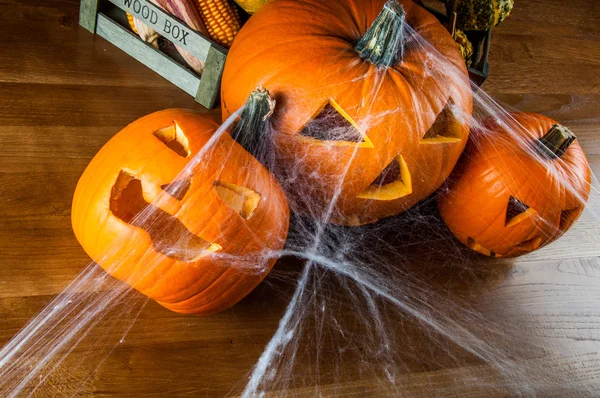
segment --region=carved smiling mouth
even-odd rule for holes
[[[157,251],[170,258],[186,262],[194,262],[210,253],[222,250],[220,245],[206,240],[189,231],[180,220],[161,209],[147,202],[143,196],[141,180],[126,171],[121,170],[111,191],[110,204],[110,212],[124,222],[142,229],[146,231],[150,237],[153,245]],[[220,199],[230,208],[246,220],[250,219],[257,207],[261,199],[261,195],[248,188],[218,181],[214,181],[215,188]],[[178,200],[182,200],[192,184],[189,180],[164,185],[160,188]],[[143,211],[142,216],[137,216]]]
[[[126,172],[121,170],[111,191],[110,206],[111,213],[126,223],[145,230],[148,234],[156,250],[166,256],[179,261],[191,262],[195,261],[211,252],[216,252],[222,249],[220,245],[209,242],[190,232],[180,220],[161,209],[147,202],[143,196],[141,180]],[[137,216],[147,208],[142,216]]]

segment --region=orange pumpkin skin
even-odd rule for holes
[[[515,120],[523,126],[523,132],[509,131],[492,119],[484,121],[484,129],[489,133],[473,132],[475,142],[469,146],[449,185],[448,191],[438,197],[438,208],[443,219],[452,232],[463,244],[484,255],[499,257],[513,257],[528,253],[550,243],[566,232],[580,215],[589,196],[591,185],[591,171],[585,154],[577,141],[573,141],[560,158],[552,159],[537,153],[536,141],[544,136],[557,122],[544,116],[531,113],[512,113]],[[516,209],[509,210],[509,203]]]
[[[178,175],[211,138],[218,126],[208,117],[187,110],[169,109],[148,115],[130,124],[113,137],[92,160],[79,180],[74,196],[72,210],[72,224],[76,237],[88,255],[114,277],[124,281],[167,308],[177,312],[202,315],[222,311],[235,304],[253,290],[272,268],[276,258],[264,256],[266,252],[282,249],[288,232],[289,212],[286,199],[277,182],[259,162],[243,149],[227,134],[222,134],[188,176],[186,189],[176,192],[171,188]],[[260,194],[260,200],[250,213],[244,213],[225,198],[237,196],[227,189],[219,187],[223,185]],[[185,137],[181,141],[187,152],[176,152],[154,133],[163,131],[172,132],[177,125]],[[145,223],[129,217],[128,213],[137,212],[141,204],[153,202]]]
[[[397,62],[388,67],[378,67],[358,54],[354,47],[375,20],[385,4],[384,0],[275,0],[263,6],[242,28],[227,57],[222,83],[222,108],[224,119],[244,104],[249,92],[257,86],[265,86],[278,102],[272,118],[278,170],[289,171],[283,178],[294,182],[283,185],[289,190],[290,206],[297,211],[318,215],[326,214],[333,199],[336,203],[329,221],[346,225],[361,225],[401,213],[434,192],[449,175],[465,146],[469,131],[468,120],[472,110],[472,95],[465,65],[448,31],[430,14],[410,0],[401,1],[406,13],[406,22],[438,51],[443,62],[438,70],[428,58],[432,55],[413,45],[406,46],[402,62]],[[331,99],[370,141],[371,145],[308,138],[300,133]],[[398,191],[384,198],[385,185],[378,191],[376,181],[386,167],[400,156],[404,162],[410,178],[410,190]],[[446,106],[450,97],[461,119],[455,118],[443,134],[451,138],[424,139]],[[377,198],[360,196],[373,187]],[[451,79],[441,75],[442,68],[445,74],[451,69],[455,71]]]

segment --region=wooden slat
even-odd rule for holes
[[[190,95],[195,96],[201,80],[192,73],[155,48],[142,42],[139,38],[113,21],[101,12],[98,16],[97,34],[104,38],[153,70]]]
[[[210,48],[214,46],[211,41],[198,33],[176,18],[170,15],[157,6],[146,0],[108,0],[112,3],[131,14],[142,22],[155,30],[161,35],[182,48],[200,60],[205,61],[208,56]],[[223,48],[221,51],[226,52]]]

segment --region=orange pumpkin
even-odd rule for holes
[[[265,254],[282,248],[288,232],[289,212],[286,199],[277,182],[263,166],[225,133],[207,147],[218,126],[209,117],[186,110],[172,109],[153,113],[130,124],[113,137],[92,160],[79,180],[73,200],[72,223],[76,237],[88,255],[108,272],[171,310],[182,313],[209,314],[227,309],[247,295],[268,274],[276,259]],[[191,161],[196,163],[187,168],[189,174],[181,173]],[[203,155],[195,157],[203,149]]]
[[[411,1],[381,0],[278,0],[266,3],[241,29],[227,57],[222,83],[222,107],[224,119],[242,106],[249,92],[260,84],[270,91],[278,105],[272,118],[277,166],[293,209],[346,225],[360,225],[400,213],[431,194],[449,175],[466,144],[472,107],[472,96],[465,64],[451,36],[435,17]],[[411,35],[406,23],[424,39]],[[335,206],[331,215],[328,208],[333,201]]]
[[[572,132],[551,119],[538,114],[526,113],[514,113],[513,128],[499,125],[496,119],[487,119],[482,130],[474,133],[474,142],[465,153],[464,162],[458,167],[447,192],[439,196],[438,203],[440,214],[452,232],[463,244],[484,255],[499,257],[510,257],[529,253],[555,240],[568,230],[581,213],[589,196],[591,184],[591,172],[585,155]]]

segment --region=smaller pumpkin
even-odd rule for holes
[[[276,259],[264,254],[282,249],[289,226],[289,211],[284,193],[269,172],[226,133],[214,138],[218,125],[206,116],[186,110],[170,109],[148,115],[130,124],[113,137],[90,162],[78,183],[73,200],[72,223],[76,237],[89,256],[113,276],[124,281],[167,308],[180,313],[208,314],[225,310],[246,296],[268,274]]]
[[[452,15],[452,11],[457,13],[457,27],[464,30],[486,30],[500,24],[510,13],[514,5],[514,0],[446,0],[446,9],[447,15]]]
[[[567,128],[544,116],[530,113],[513,113],[514,122],[500,125],[494,117],[484,122],[484,128],[473,132],[473,140],[449,184],[448,191],[438,196],[438,208],[443,219],[456,238],[472,249],[484,255],[496,257],[510,257],[529,253],[555,240],[568,230],[580,215],[589,196],[591,184],[591,172],[587,159],[574,134]]]

